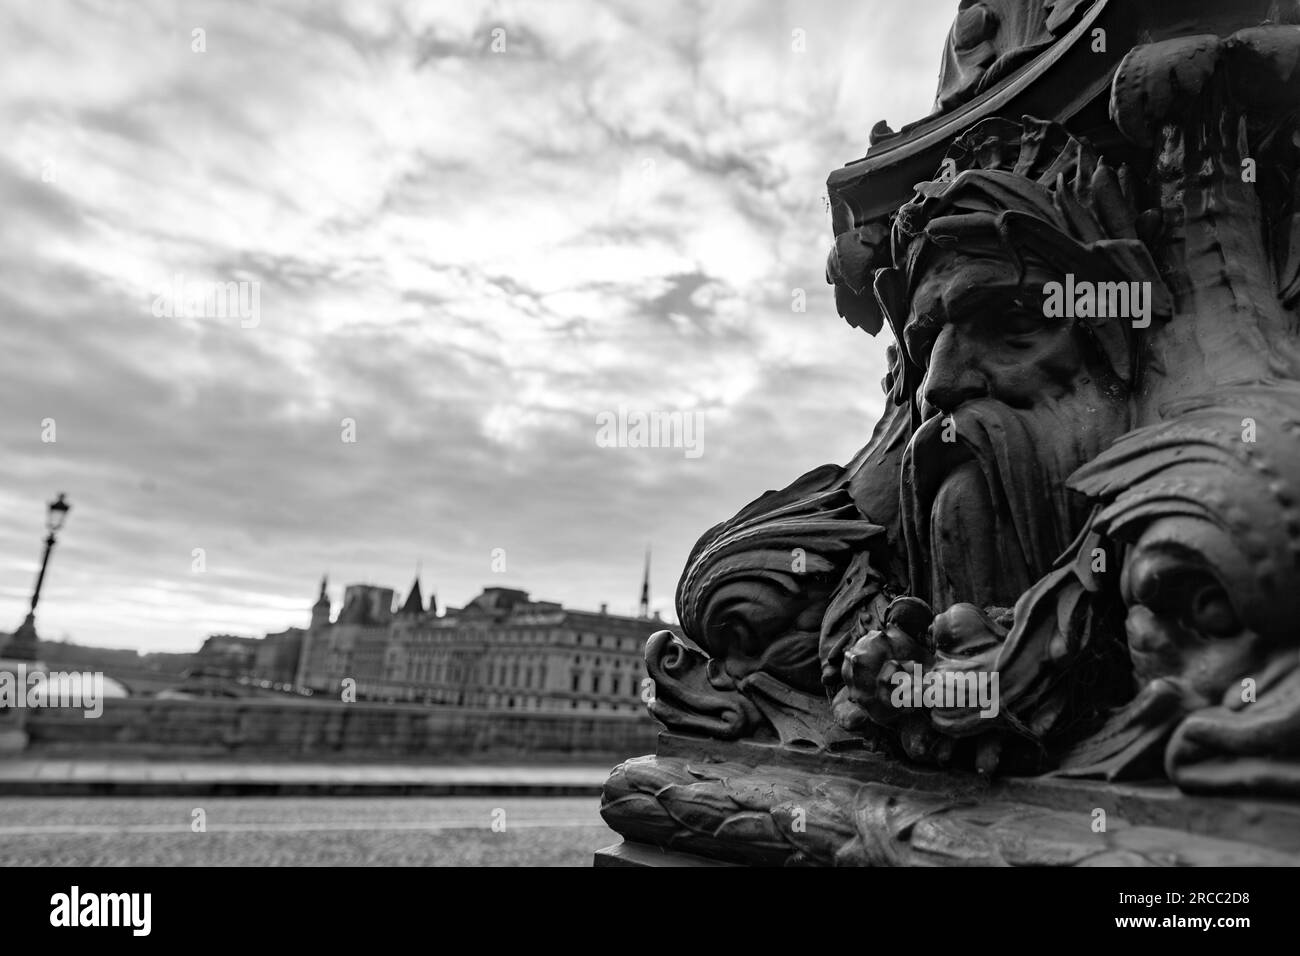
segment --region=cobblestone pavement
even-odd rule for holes
[[[590,866],[593,852],[620,839],[600,820],[596,798],[506,797],[424,798],[271,797],[149,798],[0,797],[0,866],[41,865],[99,866],[108,865],[207,866],[243,865],[524,866]],[[206,832],[195,832],[201,820]]]

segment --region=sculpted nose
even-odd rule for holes
[[[921,393],[925,404],[936,410],[951,412],[964,402],[987,395],[987,385],[983,376],[975,365],[973,358],[962,345],[954,327],[948,326],[941,331],[932,348],[928,370],[921,384]]]

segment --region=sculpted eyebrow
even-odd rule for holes
[[[1006,308],[1017,302],[1028,312],[1041,312],[1042,290],[1003,283],[976,286],[968,285],[961,289],[944,294],[941,301],[945,321],[955,317],[959,320],[979,316],[990,307]]]

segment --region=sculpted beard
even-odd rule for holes
[[[983,607],[1009,607],[1052,566],[1081,530],[1089,512],[1084,497],[1066,488],[1066,477],[1092,459],[1128,428],[1127,402],[1102,392],[1093,379],[1060,398],[1043,398],[1030,408],[1014,408],[989,397],[964,403],[950,416],[934,416],[921,425],[908,445],[903,464],[902,519],[913,592],[939,610],[964,601]]]

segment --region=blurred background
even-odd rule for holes
[[[186,3],[46,0],[0,10],[0,275],[0,443],[0,673],[0,849],[0,863],[386,863],[583,864],[613,837],[597,816],[599,787],[613,763],[654,749],[641,647],[651,632],[675,626],[672,590],[694,540],[751,499],[864,445],[883,403],[884,346],[839,320],[823,272],[832,237],[823,186],[829,171],[862,155],[879,119],[898,127],[930,112],[953,0],[751,0],[744,2]]]

